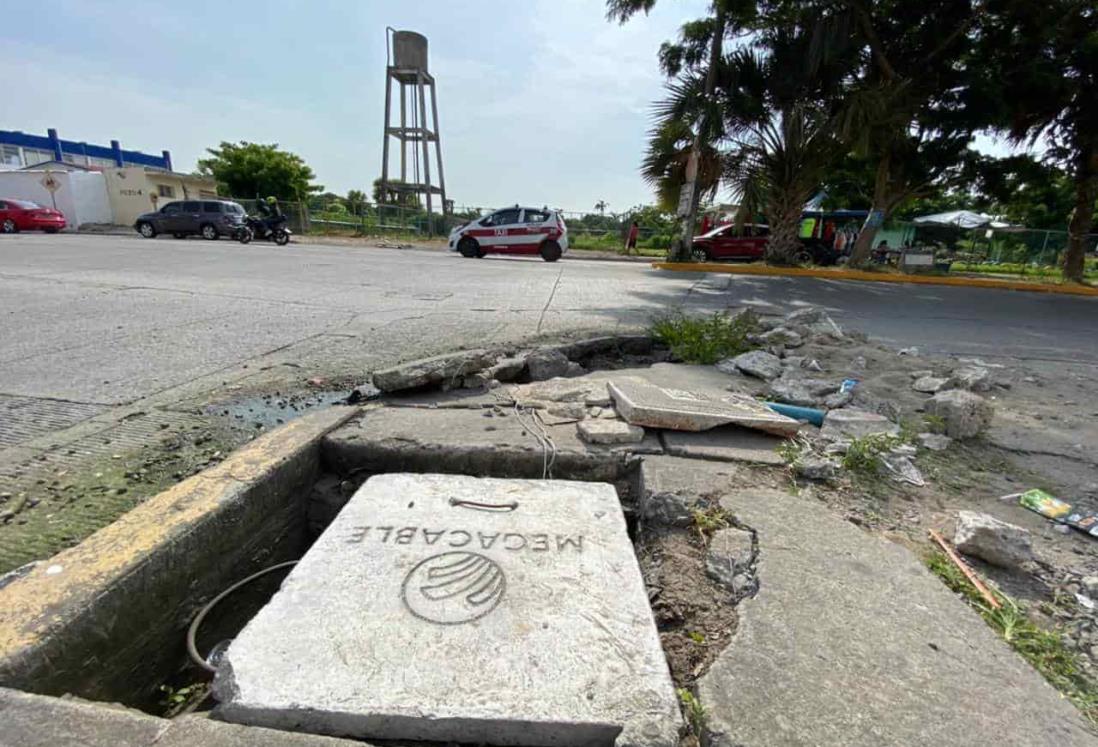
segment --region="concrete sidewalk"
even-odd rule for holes
[[[736,636],[699,683],[698,694],[707,711],[711,746],[727,747],[734,745],[1047,745],[1098,745],[1081,714],[904,548],[869,534],[836,516],[820,503],[772,490],[737,490],[724,495],[719,504],[757,532],[759,593],[739,606],[740,626]],[[697,462],[683,463],[684,474],[697,469]]]

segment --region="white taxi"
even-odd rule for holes
[[[521,207],[517,206],[498,210],[484,217],[459,225],[449,235],[449,249],[460,253],[466,258],[480,258],[490,253],[525,255],[539,255],[547,262],[557,261],[568,248],[567,229],[563,218],[558,211],[546,208]]]

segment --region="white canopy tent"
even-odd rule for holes
[[[929,215],[916,217],[912,220],[915,224],[953,226],[967,229],[983,227],[996,228],[1008,228],[1009,224],[997,220],[986,214],[963,210],[957,210]]]

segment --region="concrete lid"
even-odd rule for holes
[[[342,736],[534,745],[627,744],[675,746],[680,720],[676,698],[616,492],[610,485],[561,481],[481,479],[463,476],[386,474],[369,479],[291,573],[280,590],[231,645],[214,685],[222,718],[243,723]]]

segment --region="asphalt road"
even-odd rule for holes
[[[311,367],[384,365],[414,355],[581,329],[635,327],[669,307],[704,310],[752,305],[781,312],[805,304],[824,304],[841,324],[857,327],[892,345],[980,356],[1098,363],[1098,299],[977,289],[660,272],[638,263],[568,260],[553,264],[523,257],[469,260],[436,251],[302,244],[277,249],[271,245],[128,237],[19,234],[0,238],[0,394],[111,405],[131,402],[225,371],[274,359],[307,361]]]

